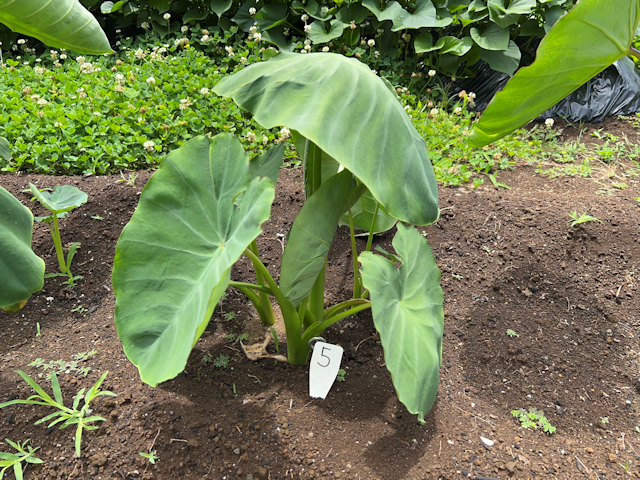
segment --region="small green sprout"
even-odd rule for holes
[[[513,337],[519,337],[519,334],[515,331],[511,329],[508,329],[506,332],[508,336]]]
[[[229,357],[225,355],[220,355],[214,360],[213,360],[212,364],[214,367],[225,368],[228,366],[229,361]]]
[[[605,416],[606,417],[600,417],[600,420],[602,424],[609,424],[610,422],[609,423],[609,418]]]
[[[19,452],[15,454],[0,452],[0,467],[4,467],[0,471],[0,480],[4,479],[4,472],[12,466],[16,480],[23,480],[23,469],[22,462],[34,464],[40,464],[44,461],[32,455],[41,447],[34,448],[26,444],[31,440],[29,438],[21,444],[18,442],[16,443],[6,438],[6,442]],[[24,451],[26,446],[28,451]]]
[[[148,460],[151,464],[155,464],[156,462],[159,458],[160,457],[156,456],[156,451],[154,450],[148,453],[144,452],[139,452],[140,455]]]
[[[337,374],[336,380],[340,382],[344,382],[346,379],[345,380],[346,371],[343,369],[339,369],[338,373]]]
[[[593,221],[598,221],[596,222],[604,223],[595,217],[588,215],[586,211],[579,215],[576,211],[573,211],[567,215],[572,219],[570,226],[573,227],[577,225]]]
[[[546,433],[551,435],[556,431],[556,427],[552,426],[542,412],[532,408],[527,411],[523,409],[516,410],[512,410],[511,413],[520,423],[523,429],[532,428],[536,429],[541,428]]]
[[[25,399],[17,399],[0,404],[0,408],[18,404],[41,405],[55,407],[57,411],[38,420],[35,425],[53,420],[48,426],[49,428],[59,424],[60,429],[73,425],[77,425],[75,436],[75,451],[77,457],[81,457],[81,440],[83,430],[95,430],[99,426],[87,424],[99,421],[107,421],[101,416],[86,416],[90,411],[89,404],[95,398],[102,395],[117,396],[112,392],[99,390],[101,385],[109,373],[106,371],[100,378],[86,393],[84,388],[79,391],[75,397],[71,408],[65,406],[60,386],[55,372],[51,372],[51,381],[54,397],[49,396],[32,378],[22,371],[16,371],[37,393]],[[84,398],[84,404],[82,408],[78,409],[80,402]]]
[[[90,217],[92,218],[92,219],[101,221],[102,220],[104,219],[99,215],[95,215]]]

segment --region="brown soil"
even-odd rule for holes
[[[44,370],[28,365],[36,359],[71,361],[78,352],[98,351],[78,365],[92,368],[86,378],[71,369],[59,376],[67,403],[81,387],[90,387],[104,371],[110,371],[104,387],[119,396],[99,398],[93,412],[106,418],[98,430],[84,433],[82,459],[74,457],[73,428],[60,430],[33,423],[51,411],[47,407],[13,406],[0,410],[0,439],[31,440],[44,464],[28,467],[26,478],[134,479],[138,478],[235,479],[335,478],[352,479],[612,478],[629,474],[640,477],[639,369],[637,328],[640,321],[637,268],[640,257],[638,182],[634,177],[625,178],[628,188],[603,195],[597,180],[576,178],[547,179],[533,173],[533,167],[525,166],[499,176],[511,189],[441,189],[442,219],[425,230],[440,267],[445,298],[445,340],[438,401],[423,426],[397,401],[369,313],[345,320],[326,333],[326,339],[345,348],[346,382],[336,383],[325,401],[308,397],[308,369],[265,360],[252,364],[226,335],[248,332],[254,340],[264,334],[243,296],[232,291],[217,310],[206,333],[196,345],[184,373],[154,389],[140,382],[136,368],[125,358],[113,324],[114,301],[110,280],[111,264],[118,235],[132,213],[149,172],[139,172],[135,187],[120,181],[120,176],[94,177],[0,176],[0,183],[28,205],[29,197],[21,192],[31,181],[42,187],[70,183],[89,193],[89,201],[62,222],[63,241],[83,243],[74,261],[75,273],[85,276],[74,289],[64,288],[59,279],[50,279],[17,315],[0,315],[0,402],[32,394],[32,390],[13,371],[23,370],[36,378]],[[282,249],[276,234],[286,232],[302,202],[300,170],[283,170],[271,218],[260,241],[266,264],[277,266]],[[331,254],[327,280],[330,303],[345,299],[351,284],[348,232],[341,228]],[[535,429],[522,429],[509,411],[532,407],[542,411],[557,430],[552,436]],[[48,272],[58,270],[47,225],[37,224],[34,233],[34,251],[46,260]],[[567,212],[585,210],[602,221],[569,227]],[[205,360],[223,355],[230,357],[228,368],[217,368]],[[234,279],[244,279],[249,267],[246,260],[234,271]],[[138,453],[155,450],[159,459],[154,466]],[[384,249],[391,249],[391,231],[376,240]],[[37,380],[51,391],[44,377]],[[0,451],[12,451],[5,443]]]

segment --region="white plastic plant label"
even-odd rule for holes
[[[310,365],[309,382],[309,395],[313,398],[320,398],[325,399],[333,384],[337,376],[340,366],[343,350],[340,346],[318,341],[314,346]]]

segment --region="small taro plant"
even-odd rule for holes
[[[90,416],[90,403],[96,398],[103,395],[116,396],[113,392],[100,390],[101,385],[107,377],[108,372],[104,373],[100,378],[86,393],[84,388],[80,390],[74,398],[72,407],[65,407],[60,386],[55,371],[51,372],[51,381],[54,398],[49,395],[30,377],[22,371],[16,371],[37,393],[25,399],[18,399],[5,402],[0,404],[0,408],[18,404],[41,405],[56,408],[55,412],[40,419],[35,424],[50,422],[48,428],[58,424],[60,429],[73,425],[77,425],[75,436],[75,452],[77,457],[81,457],[81,442],[83,430],[96,430],[98,426],[89,424],[98,421],[107,421],[101,416]],[[84,405],[79,409],[81,400],[85,401]]]
[[[29,464],[40,464],[44,462],[33,455],[40,447],[36,447],[34,448],[27,444],[29,439],[22,443],[10,441],[8,438],[4,440],[19,453],[0,452],[0,480],[2,480],[6,471],[12,466],[16,480],[22,480],[23,478],[24,469],[22,462]]]
[[[34,197],[52,214],[44,217],[35,217],[35,222],[44,222],[49,223],[60,271],[60,273],[46,274],[44,278],[58,276],[68,277],[67,284],[74,286],[76,281],[83,278],[82,276],[74,276],[70,269],[73,258],[80,243],[76,242],[70,244],[66,258],[65,258],[60,234],[59,223],[59,219],[67,216],[68,212],[87,202],[88,195],[76,187],[68,185],[56,186],[51,193],[45,190],[40,190],[30,182],[30,191]]]
[[[330,53],[306,54],[280,53],[270,60],[249,66],[219,82],[213,90],[249,111],[264,128],[282,127],[281,137],[291,136],[302,160],[306,200],[290,230],[282,258],[278,283],[261,260],[256,239],[269,215],[284,147],[281,142],[251,160],[236,139],[228,134],[195,138],[168,155],[143,189],[137,210],[119,238],[114,261],[113,280],[116,302],[115,321],[127,357],[138,367],[142,380],[154,386],[183,372],[191,349],[205,329],[219,300],[230,286],[242,291],[253,304],[266,327],[276,322],[271,300],[275,299],[283,317],[286,331],[286,360],[293,365],[305,365],[309,358],[309,341],[343,318],[370,308],[381,339],[386,362],[400,400],[422,421],[435,401],[442,353],[443,313],[440,274],[429,244],[415,227],[438,220],[437,183],[424,143],[391,87],[359,61]],[[325,305],[325,273],[328,251],[340,224],[348,225],[351,237],[354,282],[352,298],[334,305]],[[373,235],[397,225],[393,244],[396,254],[373,254],[371,247]],[[231,268],[244,254],[255,269],[255,283],[231,281]],[[369,233],[365,250],[358,253],[355,240],[356,229]]]

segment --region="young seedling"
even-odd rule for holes
[[[343,382],[347,380],[345,378],[346,372],[344,369],[339,369],[338,372],[336,379],[336,381]]]
[[[100,378],[86,393],[84,388],[79,391],[75,397],[71,408],[65,406],[60,386],[55,372],[51,372],[51,382],[54,395],[53,399],[30,377],[22,371],[16,371],[37,393],[26,399],[17,399],[0,404],[0,408],[18,404],[41,405],[54,407],[57,411],[36,421],[35,425],[52,420],[48,427],[60,424],[58,428],[62,429],[72,425],[77,425],[75,437],[75,450],[77,457],[81,457],[81,440],[83,430],[94,430],[99,427],[88,423],[107,420],[101,416],[87,416],[90,412],[89,406],[92,400],[101,395],[116,396],[113,392],[99,390],[101,385],[109,373],[106,371]],[[81,399],[84,399],[84,405],[78,410]]]
[[[71,272],[70,268],[73,258],[80,243],[76,242],[71,244],[66,258],[64,256],[59,227],[59,219],[67,216],[68,212],[87,202],[88,195],[75,187],[69,185],[57,186],[51,193],[45,190],[41,191],[34,185],[30,183],[30,190],[34,196],[45,208],[51,212],[51,215],[44,217],[35,217],[35,221],[49,223],[59,265],[60,273],[49,274],[44,277],[61,276],[67,276],[68,280],[64,283],[74,286],[76,281],[82,278],[82,276],[74,276]]]
[[[15,443],[7,438],[6,442],[19,452],[16,454],[0,452],[0,467],[4,467],[0,469],[0,480],[4,479],[4,474],[6,470],[13,466],[14,474],[16,480],[23,480],[23,469],[22,462],[34,464],[40,464],[44,461],[32,455],[41,447],[32,447],[27,445],[30,439],[27,440],[21,444],[19,442]],[[26,446],[27,451],[24,450]]]
[[[588,215],[586,211],[579,215],[575,210],[567,215],[572,219],[571,223],[571,227],[581,224],[593,221],[598,221],[596,222],[604,223],[595,217]]]
[[[512,410],[511,413],[521,423],[521,427],[525,429],[532,428],[536,429],[541,428],[545,433],[552,434],[556,431],[556,427],[553,427],[546,418],[543,413],[530,407],[529,411],[522,409],[516,410]]]
[[[508,329],[506,332],[508,336],[513,337],[519,337],[519,334],[515,331],[511,329]]]
[[[154,450],[148,453],[144,452],[139,452],[140,455],[145,458],[148,459],[149,463],[154,464],[159,458],[160,457],[156,456],[156,451]]]

